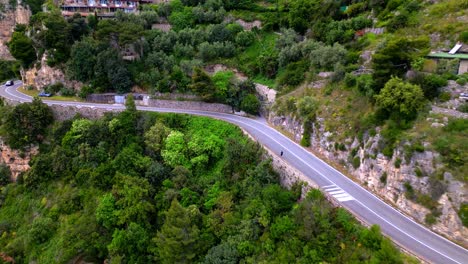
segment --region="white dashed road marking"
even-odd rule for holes
[[[322,187],[323,190],[327,192],[340,202],[342,202],[354,200],[354,198],[336,185],[330,185]]]

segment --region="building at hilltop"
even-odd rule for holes
[[[139,5],[151,3],[160,1],[146,0],[63,0],[60,6],[63,16],[71,16],[76,13],[78,13],[83,16],[94,15],[101,17],[113,17],[117,11],[121,11],[125,13],[137,13]]]

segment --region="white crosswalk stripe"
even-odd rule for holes
[[[323,190],[327,192],[331,195],[336,199],[341,202],[349,201],[354,200],[354,198],[336,185],[330,185],[322,187]]]

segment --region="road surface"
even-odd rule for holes
[[[260,143],[274,152],[279,154],[283,151],[283,159],[318,184],[323,191],[328,193],[339,201],[343,207],[349,210],[359,218],[369,224],[376,224],[380,226],[383,233],[390,237],[396,243],[428,262],[445,264],[450,263],[468,263],[468,251],[431,231],[402,214],[356,183],[288,138],[269,126],[264,119],[254,119],[229,114],[179,109],[168,109],[149,107],[138,107],[138,110],[147,111],[182,113],[212,117],[230,122],[241,127],[249,133]],[[32,98],[16,90],[21,84],[18,80],[15,85],[7,87],[1,85],[0,96],[13,100],[24,102],[30,102]],[[84,106],[108,109],[124,109],[123,105],[114,105],[74,102],[43,100],[47,105]]]

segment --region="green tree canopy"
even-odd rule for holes
[[[378,95],[375,96],[377,106],[388,112],[393,117],[398,121],[401,120],[409,120],[415,118],[418,112],[423,108],[425,100],[424,99],[424,93],[420,87],[403,81],[399,78],[395,77],[388,81]]]
[[[12,55],[17,59],[22,62],[23,66],[27,69],[37,58],[35,49],[34,49],[32,40],[27,37],[23,32],[14,32],[10,41],[8,44],[9,49]]]
[[[44,139],[47,127],[53,122],[53,114],[49,107],[43,103],[38,97],[33,99],[32,103],[24,103],[16,106],[5,114],[3,121],[3,129],[6,134],[6,140],[9,145],[14,148],[21,148],[27,146],[28,144],[32,144],[40,142]]]
[[[200,213],[196,207],[190,206],[187,209],[182,207],[177,200],[173,200],[169,209],[166,214],[164,225],[153,240],[155,246],[154,250],[160,263],[189,263],[193,261],[197,254],[200,247],[200,231],[197,225],[197,220],[200,216]]]
[[[413,60],[427,54],[429,46],[429,40],[425,37],[415,39],[405,38],[396,38],[388,40],[382,47],[377,50],[373,57],[372,63],[372,67],[374,71],[373,75],[373,79],[376,86],[375,90],[377,94],[383,86],[392,76],[401,77],[410,69]]]

